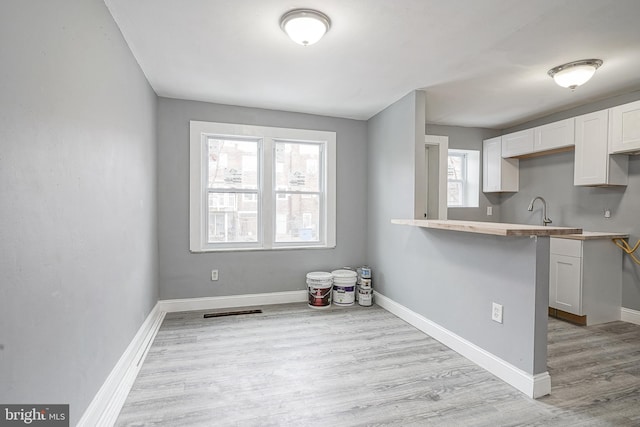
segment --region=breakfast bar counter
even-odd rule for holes
[[[392,224],[416,226],[426,228],[485,234],[503,236],[550,236],[573,235],[582,233],[582,229],[578,228],[563,227],[541,226],[522,224],[487,222],[452,220],[425,220],[403,219],[391,219]]]

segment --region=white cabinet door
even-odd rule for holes
[[[550,307],[558,309],[578,315],[582,315],[582,273],[581,258],[562,255],[552,253],[550,257],[550,276],[549,303]]]
[[[608,112],[605,110],[600,111],[580,116],[576,118],[575,143],[575,158],[574,181],[574,185],[597,185],[605,182],[607,174],[607,159],[608,155],[607,140]]]
[[[517,192],[519,184],[519,161],[516,159],[502,159],[502,143],[501,136],[483,141],[483,192]]]
[[[501,173],[500,163],[502,159],[501,154],[501,137],[495,138],[483,141],[483,192],[495,192],[500,191]]]
[[[534,153],[534,129],[532,128],[502,136],[502,157],[506,158]]]
[[[610,153],[620,153],[640,151],[640,101],[630,103],[611,108],[609,117],[611,130]]]
[[[574,186],[627,185],[628,155],[609,155],[608,142],[608,134],[609,114],[608,109],[575,117],[575,149]]]
[[[563,120],[534,128],[534,152],[539,152],[559,149],[574,146],[575,124],[575,118],[571,118],[569,119]]]

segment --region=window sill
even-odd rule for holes
[[[242,247],[235,248],[222,248],[210,249],[210,248],[198,250],[190,250],[190,253],[195,254],[208,253],[215,252],[249,252],[254,251],[258,252],[271,251],[280,251],[303,250],[314,250],[331,249],[335,249],[336,245],[331,246],[321,245],[323,246],[317,245],[319,246],[280,246],[272,248],[240,248]]]

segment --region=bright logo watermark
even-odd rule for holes
[[[0,405],[0,427],[9,426],[23,426],[27,425],[47,427],[69,427],[69,405],[64,405],[58,404],[56,405]]]

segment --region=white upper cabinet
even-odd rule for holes
[[[502,156],[502,137],[497,137],[483,141],[483,192],[517,192],[519,188],[519,160],[515,159],[504,159]]]
[[[609,114],[608,109],[575,117],[575,152],[574,185],[581,186],[588,186],[627,185],[628,155],[609,155],[608,142],[608,130]]]
[[[571,150],[574,146],[575,118],[571,118],[556,122],[517,132],[508,134],[502,136],[503,146],[502,157],[516,157],[533,156]]]
[[[640,151],[640,101],[625,104],[609,109],[610,131],[610,153],[626,153]]]
[[[534,129],[532,128],[508,134],[502,136],[502,157],[512,157],[529,154],[534,151]]]
[[[575,118],[572,118],[563,120],[534,128],[534,139],[533,152],[554,151],[566,148],[570,150],[573,145],[574,147],[575,123]]]

